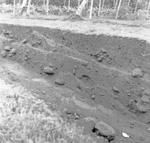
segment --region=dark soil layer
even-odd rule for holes
[[[3,47],[9,46],[17,51],[12,54],[5,54],[8,58],[22,64],[25,67],[40,74],[55,85],[62,88],[66,88],[71,90],[75,93],[82,99],[89,103],[94,107],[96,105],[101,105],[108,109],[119,113],[118,117],[112,116],[112,119],[105,119],[118,130],[123,126],[123,121],[117,122],[118,118],[124,119],[121,117],[126,115],[126,119],[134,119],[143,123],[148,126],[150,122],[150,99],[148,105],[141,104],[142,97],[146,95],[150,98],[150,55],[148,55],[150,51],[150,46],[147,42],[143,40],[119,37],[115,36],[75,34],[67,31],[61,31],[56,29],[52,29],[37,27],[25,27],[9,25],[1,25],[0,33],[10,39],[5,41]],[[140,69],[142,73],[140,77],[132,75],[132,73],[136,68]],[[138,131],[137,136],[137,141],[145,143],[150,139],[142,141],[138,135],[142,134]],[[101,115],[93,113],[96,118]],[[69,115],[74,115],[70,113]],[[3,48],[1,48],[2,52]]]

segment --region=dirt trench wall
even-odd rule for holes
[[[39,73],[49,79],[53,82],[59,78],[65,80],[65,86],[79,93],[83,98],[92,99],[94,94],[95,98],[94,103],[99,104],[100,103],[108,108],[115,108],[120,111],[124,109],[120,106],[120,102],[123,106],[127,107],[131,99],[135,99],[140,97],[144,89],[149,89],[150,85],[150,63],[150,56],[148,55],[150,47],[146,41],[137,39],[129,38],[124,38],[115,36],[99,35],[90,35],[78,34],[72,33],[68,31],[62,31],[57,29],[53,29],[37,27],[25,27],[9,25],[1,25],[0,33],[9,39],[9,41],[5,42],[3,46],[9,45],[17,50],[15,56],[8,56],[9,59],[16,61],[22,64],[26,67],[31,69]],[[131,74],[132,70],[138,66],[144,73],[144,77],[141,79],[136,79],[132,78]],[[43,72],[43,68],[52,64],[55,69],[55,73],[53,76],[45,75]],[[140,118],[146,122],[149,120],[149,116],[145,116],[145,113],[143,119],[143,114]]]

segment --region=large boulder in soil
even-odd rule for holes
[[[98,134],[96,135],[102,136],[106,138],[110,141],[114,140],[116,133],[114,129],[109,125],[102,121],[101,121],[97,123],[96,124],[94,128],[94,131]]]
[[[132,72],[132,77],[137,78],[143,77],[144,73],[143,72],[140,68],[135,68]]]

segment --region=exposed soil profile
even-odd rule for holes
[[[74,122],[79,126],[83,126],[85,133],[91,135],[97,142],[102,143],[108,142],[115,143],[149,143],[150,139],[150,134],[147,129],[150,125],[150,46],[146,41],[133,38],[129,38],[113,36],[99,35],[88,35],[73,33],[69,31],[62,31],[57,29],[53,29],[38,27],[26,27],[10,25],[1,25],[0,30],[1,38],[0,36],[1,47],[0,45],[1,56],[4,60],[16,63],[25,68],[30,73],[31,71],[29,83],[21,78],[19,82],[24,86],[33,92],[38,90],[39,98],[43,99],[48,104],[51,102],[55,102],[54,110],[60,111],[63,118],[69,122]],[[132,137],[126,138],[121,135],[122,131],[127,133]],[[34,78],[34,74],[46,81],[46,85],[40,80]],[[58,93],[61,96],[57,96]]]

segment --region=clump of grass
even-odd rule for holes
[[[0,91],[0,139],[1,143],[72,143],[94,143],[94,142],[90,136],[83,135],[82,130],[83,129],[78,127],[74,124],[71,124],[64,121],[59,115],[59,114],[49,109],[47,105],[43,101],[36,98],[29,92],[21,86],[16,86],[14,87],[5,83],[5,82],[0,80],[0,85],[5,85],[5,88],[1,88]]]

